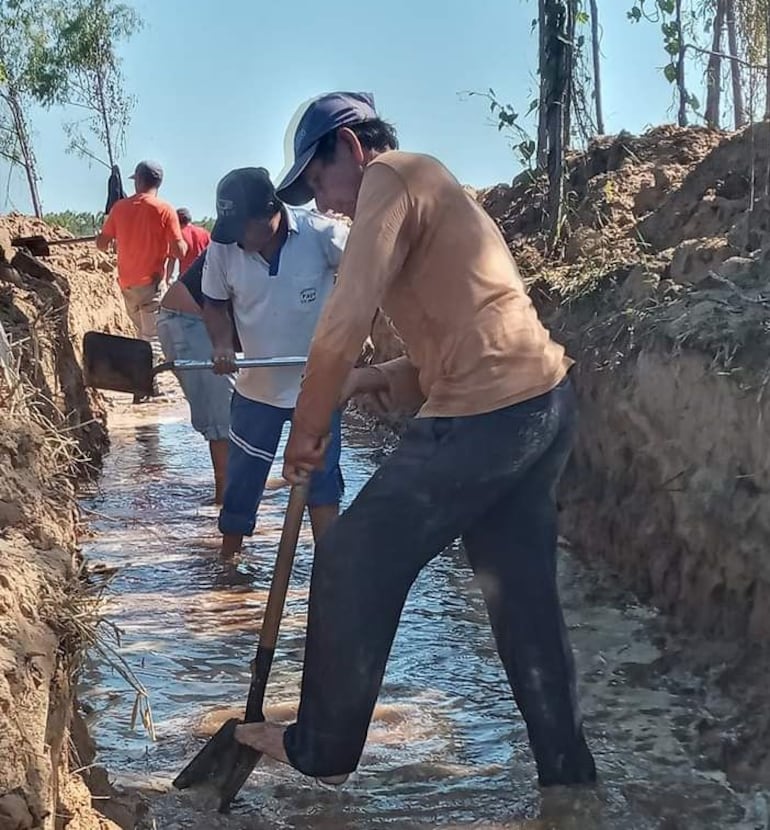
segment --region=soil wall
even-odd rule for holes
[[[575,378],[580,398],[581,428],[574,456],[561,488],[562,530],[581,555],[610,561],[629,586],[689,626],[708,635],[738,637],[761,643],[770,642],[770,559],[770,439],[767,383],[770,378],[770,207],[760,182],[767,182],[770,125],[761,124],[733,136],[701,129],[657,128],[641,138],[624,135],[597,140],[585,153],[572,155],[569,165],[569,204],[563,233],[556,249],[549,249],[544,231],[547,205],[543,180],[524,174],[511,185],[499,185],[474,195],[500,225],[547,326],[577,360]],[[387,359],[403,348],[383,319],[374,327],[376,358]]]
[[[68,234],[25,217],[0,216],[0,322],[12,349],[4,352],[0,375],[0,712],[2,716],[0,743],[0,830],[37,827],[85,829],[115,827],[92,809],[90,794],[81,778],[71,770],[80,765],[70,754],[70,726],[73,714],[72,676],[88,619],[88,604],[82,589],[76,546],[75,486],[79,477],[95,472],[108,443],[105,408],[98,394],[83,387],[80,346],[84,332],[92,328],[116,332],[130,331],[116,284],[113,261],[86,244],[57,249],[53,257],[37,259],[11,245],[13,236],[42,234],[54,239]]]

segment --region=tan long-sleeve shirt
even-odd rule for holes
[[[389,380],[392,397],[403,401],[410,397],[422,404],[418,417],[466,416],[489,412],[547,393],[562,380],[572,363],[540,322],[506,244],[495,223],[436,159],[423,155],[391,151],[376,157],[365,170],[353,223],[339,270],[338,279],[317,326],[293,420],[311,435],[325,435],[347,374],[356,362],[378,306],[389,317],[405,343],[408,356],[379,366]]]

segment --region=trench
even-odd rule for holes
[[[602,779],[596,789],[539,792],[522,722],[495,653],[481,596],[459,546],[450,548],[425,569],[412,590],[404,613],[359,771],[342,790],[329,790],[282,766],[263,761],[252,775],[228,817],[220,816],[203,797],[174,791],[169,782],[223,720],[242,708],[288,490],[269,492],[260,510],[257,532],[239,562],[224,564],[217,555],[216,508],[204,505],[211,488],[207,447],[189,427],[184,401],[177,396],[171,402],[138,407],[118,403],[110,420],[112,448],[96,488],[82,496],[92,530],[83,545],[87,560],[118,570],[110,589],[109,618],[121,631],[121,654],[148,691],[156,734],[154,742],[140,723],[130,727],[134,691],[107,661],[88,660],[78,689],[101,763],[118,786],[141,793],[148,806],[148,828],[270,828],[334,830],[442,827],[641,830],[656,828],[762,828],[755,800],[731,789],[723,774],[691,754],[690,739],[703,715],[699,679],[678,671],[675,677],[659,668],[661,619],[618,588],[607,573],[585,565],[564,550],[560,556],[560,587],[578,668],[583,713]],[[301,536],[267,699],[267,717],[290,720],[298,699],[312,549],[308,522]],[[343,462],[348,502],[375,468],[382,446],[366,424],[351,418],[345,425]]]

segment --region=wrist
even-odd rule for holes
[[[295,409],[291,424],[291,432],[303,437],[317,440],[321,440],[326,433],[318,431],[317,424],[310,423],[306,421],[303,414]]]

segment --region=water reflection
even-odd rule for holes
[[[454,547],[428,567],[412,590],[397,638],[360,770],[342,791],[329,791],[280,766],[265,762],[256,769],[229,819],[211,812],[192,795],[169,792],[151,797],[158,828],[272,828],[330,830],[393,828],[521,828],[525,830],[608,828],[622,830],[743,827],[744,805],[718,775],[699,772],[676,736],[698,719],[697,701],[669,690],[651,666],[659,653],[648,637],[649,610],[634,606],[614,607],[585,600],[593,576],[565,557],[562,562],[562,593],[577,655],[586,720],[603,781],[597,790],[539,793],[522,723],[496,656],[482,600],[460,550]],[[143,732],[129,728],[133,693],[104,662],[87,665],[80,694],[94,710],[89,722],[103,762],[117,777],[165,790],[176,772],[225,718],[242,710],[288,491],[272,491],[263,504],[258,533],[239,562],[227,565],[217,557],[216,510],[203,504],[210,491],[208,451],[187,426],[182,409],[156,422],[137,425],[128,419],[116,428],[100,491],[85,506],[109,518],[94,518],[95,536],[85,544],[87,557],[121,569],[113,584],[112,620],[123,630],[123,653],[150,693],[159,741],[151,745]],[[290,721],[297,703],[312,552],[308,526],[302,534],[268,696],[268,715]],[[343,460],[350,498],[367,478],[373,464],[366,431],[349,428]]]

